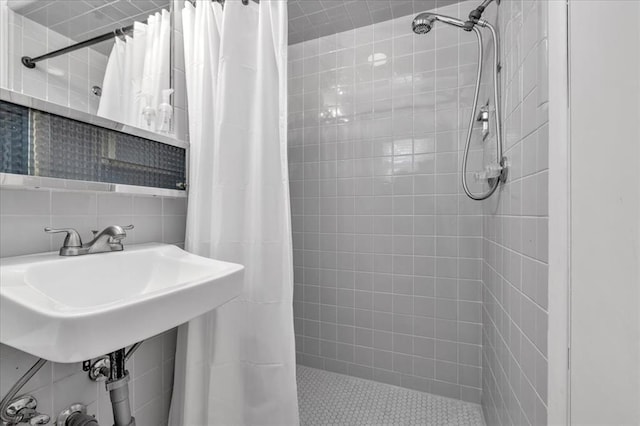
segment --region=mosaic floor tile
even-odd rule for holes
[[[300,426],[310,426],[405,425],[438,426],[484,426],[481,408],[476,404],[456,400],[376,382],[302,366],[297,366],[297,377],[300,418]]]

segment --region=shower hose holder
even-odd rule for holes
[[[508,172],[509,170],[507,157],[504,155],[501,159],[499,167],[499,171],[498,176],[488,178],[488,184],[493,185],[495,181],[495,179],[498,179],[499,183],[503,183],[503,184],[507,181],[508,177]]]
[[[479,182],[486,180],[491,187],[496,183],[496,178],[501,183],[506,183],[508,176],[508,166],[507,157],[503,156],[499,164],[490,165],[486,166],[484,171],[475,173],[474,178]]]

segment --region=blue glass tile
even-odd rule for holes
[[[28,153],[29,109],[24,107],[8,103],[2,102],[0,105],[0,172],[18,174],[28,174]]]
[[[2,125],[2,172],[18,173],[57,178],[115,183],[173,189],[181,189],[180,185],[186,181],[185,172],[186,150],[139,137],[103,128],[36,110],[30,110],[5,102],[1,102],[2,112],[0,118]]]

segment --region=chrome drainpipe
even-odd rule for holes
[[[124,348],[109,354],[111,367],[110,376],[106,383],[106,388],[110,395],[114,422],[114,426],[135,426],[135,418],[132,417],[129,396],[129,389],[128,385],[129,379],[129,374],[125,367],[125,361],[127,358]]]
[[[130,350],[121,349],[108,354],[92,361],[90,360],[84,362],[83,369],[89,373],[89,378],[94,381],[98,382],[105,381],[106,389],[109,393],[111,403],[114,422],[114,426],[135,426],[135,419],[131,414],[131,409],[129,397],[129,389],[128,385],[130,378],[129,374],[125,367],[125,363],[130,359],[133,354],[140,346],[143,342],[139,342],[131,346]]]

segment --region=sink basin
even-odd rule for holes
[[[97,357],[140,341],[188,321],[227,302],[240,294],[242,287],[243,266],[193,255],[173,245],[161,244],[128,245],[124,251],[62,258],[55,252],[0,259],[0,342],[44,359],[64,363],[77,362]]]

